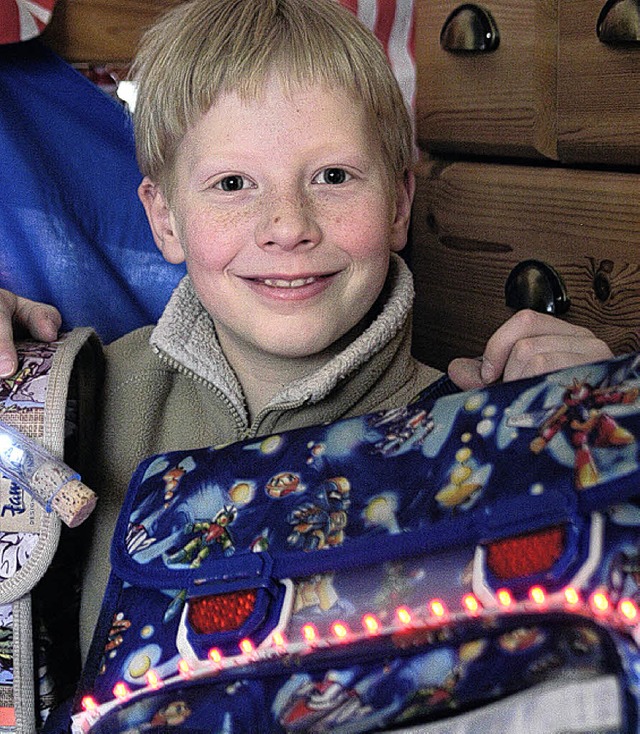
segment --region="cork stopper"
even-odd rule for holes
[[[95,507],[97,501],[97,497],[91,489],[78,480],[72,479],[62,486],[51,500],[51,505],[64,523],[68,526],[72,528],[76,527],[87,519]]]

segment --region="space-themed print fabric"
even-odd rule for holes
[[[632,355],[536,378],[440,396],[448,388],[446,379],[405,407],[214,448],[167,453],[144,460],[135,473],[114,534],[111,576],[100,620],[75,707],[74,732],[257,732],[365,732],[464,715],[516,692],[554,681],[615,681],[616,698],[609,713],[616,731],[637,731],[636,693],[640,663],[636,642],[640,587],[640,508],[637,503],[640,420],[640,357]],[[611,721],[588,721],[595,731]]]

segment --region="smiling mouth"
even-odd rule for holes
[[[270,287],[291,289],[300,288],[312,284],[328,277],[328,275],[324,276],[313,276],[301,278],[288,279],[280,278],[255,278],[254,281]]]

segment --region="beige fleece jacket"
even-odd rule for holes
[[[179,284],[157,325],[136,330],[107,347],[102,421],[98,439],[97,471],[90,481],[101,497],[94,515],[95,528],[86,568],[81,611],[81,647],[86,657],[110,569],[109,551],[114,525],[131,475],[140,460],[157,453],[226,443],[252,436],[258,436],[398,406],[407,403],[441,374],[410,357],[410,316],[413,299],[413,287],[411,273],[399,257],[392,256],[387,299],[370,326],[343,351],[311,375],[288,385],[250,422],[240,384],[220,349],[211,319],[198,300],[188,277]]]

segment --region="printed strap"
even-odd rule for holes
[[[33,734],[44,720],[55,700],[46,671],[41,668],[39,641],[34,639],[34,620],[32,591],[49,567],[60,541],[61,523],[55,512],[48,512],[22,489],[0,474],[0,733]],[[64,458],[65,439],[78,423],[80,407],[95,389],[100,353],[99,343],[92,330],[81,328],[63,335],[54,343],[45,343],[29,341],[18,344],[19,368],[12,377],[0,381],[0,420],[36,441],[55,457]],[[73,375],[84,395],[79,395],[77,386],[70,392]],[[76,380],[75,373],[79,371],[93,373]],[[36,672],[39,679],[36,693]]]

